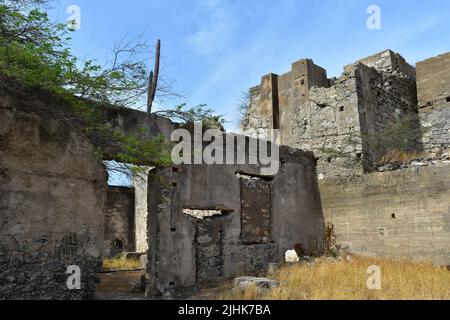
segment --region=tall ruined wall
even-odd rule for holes
[[[154,170],[150,172],[148,202],[155,204],[149,207],[148,225],[149,247],[149,259],[148,270],[149,280],[148,293],[150,297],[157,292],[164,293],[176,289],[191,287],[203,282],[210,284],[217,280],[227,279],[243,273],[252,274],[266,271],[269,262],[279,262],[283,260],[285,251],[300,243],[307,253],[321,252],[322,248],[323,221],[314,168],[314,160],[310,154],[285,148],[281,153],[282,165],[278,174],[272,177],[261,177],[259,165],[186,165],[164,170]],[[202,219],[198,219],[185,213],[186,209],[194,212],[214,210],[222,214]]]
[[[266,130],[275,128],[279,125],[278,122],[278,76],[274,74],[270,74],[263,77],[262,76],[261,85],[250,89],[249,96],[247,116],[243,120],[242,126],[246,129],[247,134],[253,137],[258,137],[265,138],[267,133]]]
[[[360,175],[364,172],[373,170],[373,162],[376,157],[375,152],[367,140],[368,135],[383,131],[388,125],[405,116],[414,117],[415,127],[420,126],[416,111],[417,101],[416,96],[415,69],[411,66],[399,55],[389,50],[387,50],[345,67],[343,75],[337,79],[326,79],[326,71],[307,59],[301,60],[293,64],[291,72],[278,77],[278,97],[280,140],[281,144],[313,152],[318,159],[318,173],[321,178],[328,178]],[[257,117],[260,105],[258,100],[250,100],[249,116]],[[251,133],[251,122],[242,128],[245,135]]]
[[[282,143],[299,149],[312,151],[318,160],[317,171],[320,177],[348,175],[353,173],[362,174],[362,166],[358,164],[361,158],[362,150],[361,144],[357,142],[360,129],[358,114],[357,94],[355,73],[340,78],[330,88],[312,88],[309,92],[309,100],[298,106],[296,113],[287,115],[280,120],[285,128],[282,137]],[[350,144],[350,140],[355,140],[355,144]]]
[[[450,102],[439,106],[426,107],[419,110],[419,114],[422,132],[422,145],[428,156],[439,159],[450,159]]]
[[[142,139],[148,139],[160,135],[162,135],[170,140],[171,135],[174,129],[176,129],[176,124],[166,118],[153,114],[125,107],[111,106],[104,106],[102,109],[109,124],[114,127],[119,129],[126,134],[135,134]]]
[[[275,74],[269,74],[263,77],[259,86],[250,89],[247,113],[242,123],[242,129],[244,134],[254,137],[264,137],[264,130],[269,129],[280,129],[280,134],[283,135],[285,130],[286,125],[281,125],[282,118],[287,118],[295,114],[299,105],[308,99],[309,95],[309,89],[314,86],[323,87],[327,87],[328,85],[326,70],[314,64],[313,60],[307,59],[302,59],[292,64],[291,71],[279,76]]]
[[[148,194],[147,190],[148,186],[148,175],[151,168],[145,167],[142,172],[137,173],[133,175],[133,184],[135,192],[135,211],[134,226],[135,248],[136,252],[144,253],[148,250],[147,227],[148,205],[147,201]]]
[[[450,102],[450,52],[417,63],[417,78],[418,96],[419,106],[422,107],[429,106],[435,104],[441,104],[446,102]]]
[[[105,224],[104,249],[103,255],[106,257],[113,257],[122,252],[133,252],[135,247],[135,193],[134,188],[120,187],[115,187],[109,186],[107,194],[107,205],[105,219]]]
[[[450,158],[450,53],[446,53],[417,63],[417,79],[419,106],[419,116],[423,134],[422,143],[427,154],[433,158]]]
[[[95,273],[101,268],[107,177],[103,166],[94,155],[95,149],[84,135],[66,125],[55,116],[63,107],[59,102],[39,92],[25,91],[21,88],[11,87],[2,82],[0,86],[0,299],[78,299],[87,298],[93,293],[97,277]],[[69,276],[66,272],[69,265],[78,265],[81,270],[82,290],[69,290],[65,284]]]
[[[394,69],[386,69],[386,63],[385,67],[380,71],[369,67],[365,65],[359,65],[357,74],[358,80],[357,86],[358,90],[359,115],[361,127],[362,140],[364,152],[364,166],[366,171],[371,171],[377,168],[378,159],[382,156],[374,147],[373,143],[365,140],[374,135],[380,134],[389,126],[407,117],[412,130],[417,130],[420,126],[417,111],[417,95],[414,72],[404,73],[400,71],[408,67],[401,68],[399,65]],[[407,141],[404,146],[411,145],[412,150],[421,150],[422,146],[417,141]],[[389,50],[383,54],[391,53]]]
[[[314,64],[313,60],[307,59],[302,59],[292,64],[291,71],[280,76],[278,80],[279,110],[279,126],[281,139],[281,143],[285,144],[286,137],[290,135],[291,128],[286,120],[296,116],[300,110],[300,106],[309,99],[309,92],[312,87],[327,87],[328,85],[326,70]]]
[[[438,264],[449,265],[450,259],[450,168],[447,164],[440,167],[432,167],[414,168],[397,171],[371,174],[345,181],[339,180],[323,181],[319,183],[323,211],[326,221],[331,221],[335,226],[336,234],[340,243],[347,245],[352,252],[367,255],[382,257],[407,257],[418,259],[430,260]]]

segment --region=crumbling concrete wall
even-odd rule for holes
[[[166,118],[153,114],[137,110],[124,107],[112,106],[104,106],[102,109],[105,115],[107,122],[113,127],[119,129],[126,134],[134,134],[143,139],[148,139],[153,138],[161,134],[169,140],[173,131],[177,127],[175,123]]]
[[[421,108],[419,111],[420,122],[422,131],[422,145],[428,156],[435,159],[450,159],[450,102],[445,104]]]
[[[101,269],[107,178],[103,165],[94,155],[95,148],[81,133],[71,128],[57,118],[55,114],[61,111],[59,102],[39,92],[27,91],[0,83],[0,106],[0,299],[83,299],[91,296],[98,278],[95,273]],[[67,269],[71,264],[81,268],[81,290],[69,290],[66,284],[68,278]]]
[[[282,261],[286,250],[291,249],[298,244],[302,246],[306,253],[322,252],[323,218],[321,212],[315,172],[315,162],[311,154],[283,147],[280,151],[281,167],[277,175],[261,177],[259,165],[185,165],[167,169],[151,171],[149,181],[149,212],[148,221],[149,253],[148,274],[149,284],[147,294],[152,296],[158,293],[165,293],[182,288],[189,288],[203,282],[211,284],[215,281],[226,279],[244,273],[255,273],[267,271],[268,263]],[[199,219],[185,212],[217,211],[221,214]],[[254,199],[259,199],[256,204]]]
[[[450,101],[450,80],[449,76],[450,72],[450,52],[445,54],[444,54],[421,61],[417,63],[417,76],[418,98],[419,106],[422,107],[430,106],[435,104],[439,105]]]
[[[367,255],[381,257],[406,257],[417,259],[430,260],[438,264],[446,265],[450,264],[450,168],[447,164],[437,167],[412,168],[396,171],[369,174],[348,181],[340,180],[323,181],[319,183],[323,211],[326,221],[334,224],[338,242],[347,246],[352,252]]]
[[[306,58],[293,64],[292,71],[277,78],[278,88],[273,94],[278,93],[278,99],[272,99],[265,104],[266,117],[270,117],[270,110],[279,109],[280,144],[313,152],[318,159],[318,172],[321,179],[359,175],[374,169],[375,152],[364,137],[381,131],[396,120],[406,116],[413,116],[418,127],[415,69],[411,66],[399,55],[389,50],[382,52],[345,67],[343,75],[337,79],[327,79],[325,70]],[[251,98],[247,117],[253,121],[243,121],[243,133],[249,135],[254,133],[252,126],[258,120],[261,106],[259,99]],[[266,107],[271,100],[278,103],[277,108]],[[278,129],[267,122],[264,128]],[[253,89],[252,96],[257,96],[258,90]]]
[[[318,161],[317,171],[320,177],[337,176],[364,173],[361,163],[362,155],[362,146],[359,139],[360,125],[358,114],[356,81],[355,70],[353,74],[340,78],[330,88],[322,88],[314,87],[309,92],[309,100],[300,105],[295,113],[282,118],[282,125],[286,127],[282,136],[282,143],[291,146],[305,150],[313,151]]]
[[[417,63],[417,79],[420,121],[423,134],[422,143],[427,155],[433,158],[450,158],[450,53],[446,53]]]
[[[278,119],[279,112],[278,107],[278,76],[274,74],[269,74],[261,78],[261,85],[251,88],[249,92],[248,111],[246,118],[243,120],[242,124],[245,129],[247,134],[255,138],[262,137],[260,138],[265,138],[267,134],[267,130],[275,128],[279,126]]]
[[[107,193],[107,204],[105,222],[105,231],[103,253],[104,257],[113,257],[122,252],[135,252],[135,192],[134,188],[122,187],[117,187],[109,186]]]
[[[177,128],[177,124],[166,118],[157,115],[128,108],[112,106],[108,106],[103,109],[107,120],[110,125],[120,130],[126,134],[132,134],[136,135],[141,139],[150,139],[160,135],[165,137],[169,142],[173,131]],[[140,166],[141,171],[133,174],[132,182],[135,192],[134,221],[134,225],[129,227],[133,230],[134,243],[133,250],[144,253],[148,250],[147,231],[147,186],[148,174],[151,168],[147,166]]]
[[[242,129],[245,134],[255,138],[264,136],[266,129],[281,129],[281,134],[289,135],[289,130],[286,125],[281,126],[281,122],[283,118],[288,118],[297,112],[298,106],[302,103],[308,100],[310,88],[315,86],[320,87],[327,87],[328,85],[326,70],[314,64],[313,60],[307,59],[303,59],[293,63],[290,71],[282,75],[270,74],[263,76],[260,85],[250,89],[247,114],[242,122]]]
[[[140,172],[133,174],[133,184],[135,192],[135,212],[134,227],[135,249],[136,252],[144,253],[148,250],[147,227],[148,206],[147,195],[148,179],[149,171],[152,169],[147,167],[142,167]]]

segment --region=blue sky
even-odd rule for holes
[[[67,19],[66,7],[77,4],[81,10],[81,29],[72,34],[74,54],[95,59],[101,63],[106,60],[114,44],[126,35],[133,36],[143,33],[150,43],[162,39],[162,71],[165,77],[176,81],[175,89],[186,94],[184,101],[189,105],[206,104],[227,117],[227,130],[237,130],[238,106],[243,92],[260,82],[261,76],[271,72],[281,74],[290,70],[291,63],[302,58],[311,58],[319,65],[327,69],[329,77],[340,75],[344,65],[388,48],[400,53],[411,63],[445,52],[450,51],[450,0],[423,1],[413,0],[325,0],[321,1],[285,0],[112,0],[60,0],[51,12],[52,17],[62,21]],[[370,30],[365,26],[369,15],[366,11],[369,5],[378,5],[381,9],[381,30]],[[181,101],[169,101],[164,107],[172,107]]]

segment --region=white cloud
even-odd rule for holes
[[[203,55],[211,54],[227,46],[227,43],[231,40],[233,25],[233,20],[230,11],[223,0],[203,0],[199,2],[200,19],[205,19],[199,23],[198,28],[196,32],[186,37],[187,44],[197,53]]]

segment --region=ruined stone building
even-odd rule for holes
[[[17,85],[3,82],[0,88],[1,153],[0,162],[1,173],[0,196],[1,221],[0,228],[0,298],[5,299],[85,299],[93,296],[103,258],[114,256],[123,251],[148,251],[148,297],[233,277],[245,272],[251,273],[265,272],[269,263],[282,261],[285,251],[295,246],[301,247],[309,254],[323,252],[322,237],[324,225],[317,185],[314,154],[285,147],[280,150],[280,171],[272,176],[262,175],[262,164],[234,165],[185,165],[141,172],[142,178],[135,177],[132,188],[108,186],[106,170],[102,160],[95,156],[95,144],[69,123],[66,107],[63,102],[42,92],[25,89]],[[162,134],[169,138],[176,125],[166,119],[130,109],[106,106],[104,110],[108,123],[126,133],[143,128],[142,139]],[[81,290],[69,290],[66,285],[67,266],[78,265],[82,272]],[[248,159],[253,157],[249,147],[243,151]],[[232,137],[237,139],[246,141],[245,137]]]
[[[400,55],[388,50],[345,67],[341,78],[328,79],[326,71],[307,59],[294,63],[290,72],[280,76],[272,74],[263,77],[261,85],[252,89],[247,117],[243,123],[243,133],[264,136],[264,129],[280,129],[279,171],[271,175],[262,174],[262,163],[248,164],[180,165],[154,169],[146,168],[129,188],[109,186],[104,161],[113,159],[96,157],[97,146],[67,120],[64,103],[45,92],[27,89],[11,82],[0,80],[0,299],[86,299],[92,297],[104,257],[110,257],[124,251],[146,252],[148,257],[146,272],[148,298],[240,276],[266,272],[270,263],[282,263],[285,251],[295,247],[304,255],[322,254],[325,246],[324,233],[328,223],[333,223],[338,241],[352,252],[381,257],[405,257],[430,260],[437,264],[450,265],[450,54],[434,57],[411,66]],[[393,167],[377,166],[378,151],[370,144],[370,136],[383,130],[396,120],[410,118],[410,125],[422,133],[413,146],[421,157]],[[110,125],[127,133],[139,130],[142,140],[161,134],[169,139],[177,125],[167,119],[128,108],[105,106],[103,110]],[[66,285],[67,268],[75,264],[82,269],[82,290],[69,290]],[[238,135],[225,135],[234,139],[250,142],[251,138]],[[248,160],[254,155],[247,147],[243,152]],[[225,143],[223,149],[236,148]]]
[[[399,55],[389,50],[345,66],[343,75],[339,78],[328,79],[326,71],[309,59],[303,59],[292,64],[292,70],[280,76],[271,74],[262,77],[261,85],[251,89],[248,113],[242,124],[243,134],[255,135],[267,128],[280,130],[280,144],[300,149],[313,151],[318,160],[318,172],[323,177],[343,177],[355,174],[360,175],[373,169],[372,157],[376,157],[375,152],[365,140],[367,134],[383,130],[387,125],[398,117],[409,115],[417,116],[416,70]]]
[[[210,285],[244,274],[255,274],[266,272],[269,264],[283,261],[285,251],[296,246],[301,247],[305,254],[319,254],[324,251],[322,237],[324,225],[315,171],[315,161],[312,154],[285,147],[280,150],[281,167],[276,175],[261,175],[261,165],[183,165],[170,168],[152,171],[149,178],[148,221],[149,255],[148,273],[149,285],[147,289],[148,296],[175,291],[180,288],[190,288],[200,285]],[[234,149],[234,146],[225,145],[225,149]]]
[[[313,152],[318,161],[317,168],[322,209],[326,222],[333,222],[338,237],[351,251],[367,255],[422,258],[442,264],[450,263],[450,57],[449,53],[418,62],[415,68],[406,62],[399,54],[386,50],[345,67],[341,77],[328,79],[325,70],[307,59],[293,63],[291,71],[280,76],[271,73],[263,77],[260,85],[251,89],[247,115],[242,124],[242,132],[254,136],[264,134],[264,129],[280,129],[279,142],[284,145]],[[378,167],[376,150],[369,139],[397,121],[406,118],[412,119],[408,123],[411,132],[418,131],[411,154],[413,158],[406,162],[396,161],[389,166]]]

